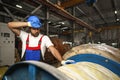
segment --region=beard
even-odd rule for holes
[[[38,37],[39,33],[37,31],[36,33],[32,34],[34,33],[31,33],[32,36],[37,37]]]

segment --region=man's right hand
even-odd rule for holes
[[[61,61],[62,66],[63,65],[69,64],[73,64],[77,63],[73,60],[65,60]]]

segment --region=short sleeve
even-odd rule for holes
[[[22,41],[25,41],[28,35],[28,33],[24,31],[21,30],[20,32],[20,36],[19,36]]]
[[[54,46],[52,42],[48,36],[44,36],[43,38],[43,42],[47,48],[50,46]]]

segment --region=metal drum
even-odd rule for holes
[[[19,62],[11,66],[4,75],[2,79],[3,80],[72,80],[70,77],[66,76],[67,75],[63,73],[54,67],[47,64],[41,62],[31,61],[26,61],[24,62]]]

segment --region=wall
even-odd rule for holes
[[[120,36],[119,38],[120,34],[120,29],[118,28],[116,29],[106,30],[102,31],[99,33],[93,35],[94,41],[95,43],[99,42],[108,44],[109,45],[113,46],[112,43],[116,43],[118,44],[114,47],[120,47]]]

